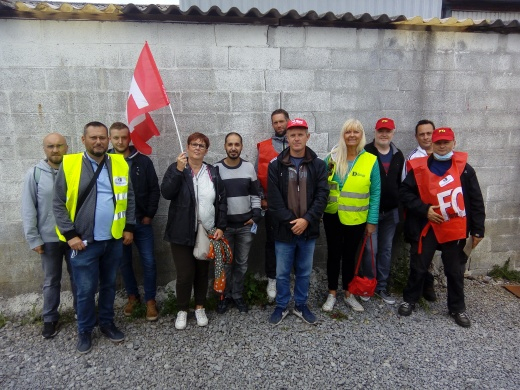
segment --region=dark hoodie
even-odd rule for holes
[[[156,172],[152,161],[149,157],[142,154],[132,145],[130,147],[130,155],[125,159],[129,165],[131,179],[135,196],[135,212],[136,220],[140,221],[145,217],[153,218],[157,212],[160,196],[160,189]],[[108,153],[115,153],[114,149],[110,149]]]
[[[291,221],[300,217],[308,221],[309,225],[303,234],[306,239],[314,239],[319,237],[319,224],[327,203],[329,192],[328,186],[326,164],[307,146],[305,154],[298,171],[306,170],[305,188],[295,191],[302,194],[301,198],[293,189],[289,189],[289,169],[294,167],[290,159],[290,148],[285,149],[278,157],[269,164],[268,173],[268,190],[269,208],[272,213],[274,222],[274,240],[289,242],[294,236],[291,230]],[[293,210],[298,200],[301,215],[297,216]],[[305,204],[300,204],[305,193]]]

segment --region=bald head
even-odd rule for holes
[[[44,138],[43,143],[43,148],[49,165],[57,170],[63,159],[63,155],[67,154],[68,148],[67,141],[61,134],[57,133],[50,133]]]

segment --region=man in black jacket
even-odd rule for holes
[[[465,311],[464,288],[464,270],[462,266],[468,258],[465,252],[466,238],[471,233],[471,248],[475,248],[484,236],[485,206],[475,171],[467,162],[467,154],[462,152],[453,152],[455,137],[451,128],[438,128],[432,134],[433,154],[428,157],[424,157],[408,161],[408,173],[400,188],[401,201],[407,209],[407,217],[405,223],[405,234],[411,243],[410,275],[403,294],[404,302],[399,306],[398,314],[409,317],[422,293],[424,280],[435,251],[440,250],[448,285],[448,307],[450,314],[459,326],[468,327],[472,324]]]
[[[151,159],[137,151],[134,146],[130,146],[130,133],[128,128],[124,123],[116,122],[111,125],[109,130],[110,138],[113,148],[110,153],[122,154],[129,165],[131,179],[135,195],[136,207],[135,211],[136,221],[134,232],[134,240],[139,252],[143,272],[145,300],[147,305],[146,320],[155,321],[158,317],[158,313],[155,300],[156,294],[156,265],[154,251],[154,237],[152,225],[152,221],[158,208],[160,193],[157,175]],[[128,301],[124,308],[124,316],[131,316],[135,306],[140,300],[137,283],[132,264],[132,245],[123,245],[123,257],[120,269],[128,296]]]
[[[376,230],[366,244],[364,255],[364,272],[366,276],[372,274],[372,255],[376,259],[377,281],[376,293],[386,304],[394,304],[395,300],[387,290],[387,284],[390,273],[392,254],[392,245],[395,232],[399,219],[399,189],[404,162],[404,157],[401,151],[391,142],[395,132],[395,125],[393,120],[389,118],[381,118],[376,123],[374,141],[365,146],[365,150],[377,156],[381,180],[381,198],[379,212],[379,220]],[[368,301],[371,297],[359,297],[363,300]]]
[[[288,122],[286,135],[289,147],[269,163],[268,172],[268,192],[269,206],[274,219],[274,232],[276,259],[276,278],[277,284],[276,307],[269,320],[272,325],[279,325],[288,313],[287,307],[291,298],[290,287],[290,274],[294,265],[295,273],[294,299],[295,303],[293,313],[309,324],[316,324],[316,317],[307,306],[308,291],[313,261],[313,256],[316,240],[319,236],[319,224],[327,203],[329,191],[325,164],[306,144],[310,136],[307,123],[302,119],[295,119]]]

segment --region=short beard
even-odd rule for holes
[[[229,154],[227,154],[228,158],[232,159],[233,160],[239,159],[240,158],[240,154],[239,154],[235,157],[234,157]]]

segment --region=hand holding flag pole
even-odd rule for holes
[[[136,148],[141,152],[145,154],[152,154],[152,149],[146,142],[154,136],[159,136],[160,134],[156,126],[149,113],[150,112],[166,106],[170,107],[181,149],[183,153],[183,147],[174,114],[158,69],[147,42],[145,44],[141,52],[134,71],[127,102],[127,119],[130,130],[132,140]]]

